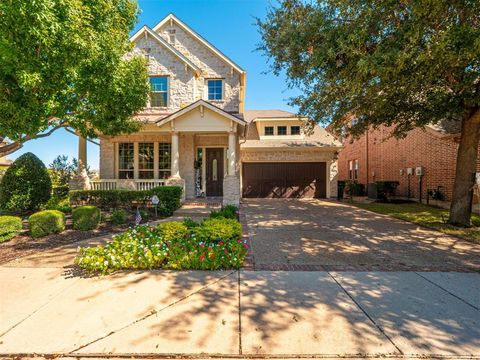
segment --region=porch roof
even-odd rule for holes
[[[163,118],[162,118],[155,122],[158,126],[162,126],[177,118],[190,112],[200,107],[204,107],[218,114],[243,126],[247,124],[245,120],[241,118],[239,113],[234,115],[208,102],[204,100],[200,99],[193,103],[192,103],[184,108],[177,111]]]

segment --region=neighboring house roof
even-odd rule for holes
[[[303,118],[295,114],[287,111],[275,109],[269,110],[245,110],[245,120],[250,123],[258,119],[266,119],[289,118]]]
[[[157,125],[161,126],[173,120],[174,119],[187,113],[198,107],[203,106],[231,120],[241,125],[246,125],[246,122],[240,117],[232,114],[204,100],[201,99],[187,106],[156,121]]]
[[[147,26],[143,26],[139,31],[133,35],[130,39],[131,42],[136,42],[142,35],[147,34],[157,41],[158,43],[162,45],[174,55],[181,60],[198,74],[201,74],[201,69],[185,56],[166,41],[159,35]]]
[[[202,44],[237,71],[240,73],[245,73],[245,70],[243,69],[219,50],[200,35],[184,23],[178,18],[173,14],[171,13],[157,24],[153,27],[153,31],[157,31],[170,21],[175,23],[184,31],[189,34]]]
[[[461,133],[461,121],[459,120],[448,119],[444,119],[435,124],[431,124],[427,125],[427,128],[429,128],[439,133],[444,136],[453,136],[457,135]]]
[[[281,121],[283,119],[305,119],[291,112],[275,109],[273,110],[249,110],[245,111],[245,119],[249,124],[246,137],[246,141],[240,144],[242,149],[255,148],[310,148],[314,149],[323,148],[327,148],[330,150],[333,148],[342,148],[342,144],[331,134],[323,128],[317,125],[315,125],[313,134],[302,139],[284,139],[260,140],[257,127],[254,123],[257,120],[266,120],[273,119]]]

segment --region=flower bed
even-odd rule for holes
[[[199,223],[188,220],[181,222],[167,222],[155,227],[147,225],[138,226],[112,238],[105,246],[89,247],[81,247],[75,262],[86,271],[105,273],[123,269],[151,269],[155,268],[172,269],[187,269],[210,270],[238,268],[242,265],[248,251],[248,245],[241,238],[241,225],[236,219],[211,218]]]

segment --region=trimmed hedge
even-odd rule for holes
[[[0,190],[0,203],[4,209],[16,212],[22,212],[38,210],[40,206],[50,199],[52,186],[50,177],[46,167],[40,159],[31,153],[25,153],[15,160],[11,166],[6,171],[2,179]]]
[[[22,228],[22,220],[20,217],[10,216],[0,216],[0,243],[11,239],[15,237],[19,233]]]
[[[155,194],[159,199],[159,203],[157,207],[158,213],[164,216],[171,216],[180,206],[180,202],[182,194],[182,188],[177,186],[163,186],[144,191],[132,190],[73,190],[69,193],[71,205],[94,205],[106,210],[112,208],[119,208],[134,209],[138,205],[150,205],[150,198]]]
[[[72,212],[73,229],[78,230],[86,231],[88,230],[92,230],[97,228],[100,222],[101,218],[101,213],[99,208],[91,205],[83,206],[74,209]]]
[[[126,223],[128,214],[127,213],[124,209],[115,209],[111,212],[110,217],[110,222],[115,225],[120,225]]]
[[[65,230],[65,214],[57,210],[45,210],[36,213],[30,216],[28,220],[31,236],[35,238],[42,237],[50,234],[59,233]]]

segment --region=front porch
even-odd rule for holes
[[[89,181],[88,188],[95,190],[113,190],[117,189],[148,190],[156,186],[177,185],[184,188],[183,200],[210,197],[223,197],[223,203],[239,205],[240,195],[239,156],[239,134],[243,132],[244,121],[207,103],[197,102],[169,116],[144,125],[141,131],[135,134],[112,137],[100,137],[100,179]]]

